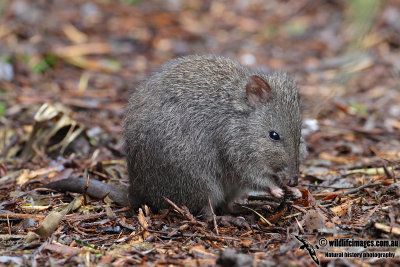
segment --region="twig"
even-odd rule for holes
[[[250,208],[242,205],[240,206],[242,207],[252,211],[253,212],[261,218],[262,222],[268,224],[270,226],[272,226],[272,223],[269,221],[259,213],[253,209]]]
[[[290,206],[300,211],[305,214],[307,213],[307,210],[299,206],[293,204]]]
[[[3,143],[3,150],[1,154],[0,153],[0,158],[5,158],[8,152],[18,141],[19,139],[17,134],[13,135],[9,143],[10,144],[6,144],[6,134],[4,134]]]
[[[297,226],[298,226],[299,230],[301,233],[302,234],[304,234],[304,230],[302,226],[299,222],[297,218],[295,218]]]
[[[87,191],[89,187],[90,183],[90,177],[87,171],[87,168],[85,171],[85,174],[87,178],[86,184],[83,191],[84,203],[84,205],[87,205],[88,201],[88,196]]]
[[[298,184],[302,186],[315,187],[319,187],[324,188],[335,189],[339,190],[346,189],[355,189],[355,187],[340,187],[330,186],[320,185],[310,184],[300,183]]]
[[[203,227],[205,226],[205,223],[199,221],[195,219],[195,218],[190,212],[186,206],[183,206],[183,208],[178,207],[177,205],[167,198],[165,197],[163,197],[165,201],[171,205],[176,211],[184,217],[188,219],[191,223],[195,224],[200,225]]]
[[[339,187],[327,186],[308,184],[298,184],[304,186],[317,187],[328,188],[340,190],[349,189],[353,189],[351,190],[346,192],[341,195],[342,196],[344,196],[355,193],[365,188],[373,187],[375,186],[379,187],[383,185],[379,184],[374,184],[370,183],[359,187]]]
[[[165,197],[164,196],[164,200],[174,208],[172,209],[174,209],[183,216],[184,215],[184,211],[173,202],[167,198]]]
[[[12,213],[7,213],[5,214],[0,214],[0,218],[10,219],[8,218],[15,219],[20,219],[31,218],[35,220],[41,220],[45,218],[45,215],[26,214]]]
[[[342,194],[342,196],[346,196],[350,194],[356,193],[366,188],[378,186],[377,187],[383,186],[381,184],[377,184],[369,183],[364,185],[363,185],[352,190],[346,192]]]
[[[7,223],[9,235],[11,235],[12,231],[11,233],[11,227],[10,223],[9,216],[7,216]]]
[[[325,207],[326,204],[327,206],[331,205],[334,200],[338,197],[342,197],[347,196],[347,195],[356,193],[366,188],[373,187],[380,187],[383,185],[379,184],[375,184],[369,183],[364,185],[363,185],[359,187],[353,188],[353,189],[342,194],[337,193],[337,194],[335,197],[335,198],[324,201],[318,204],[322,205],[324,205],[320,207]]]
[[[17,239],[22,239],[26,238],[27,235],[23,235],[11,234],[13,235],[7,234],[0,234],[0,239],[1,241],[5,241]]]
[[[214,240],[224,240],[222,239],[236,241],[240,241],[242,240],[237,238],[225,236],[212,236],[204,233],[196,234],[180,233],[180,235],[184,237],[195,238],[197,237],[202,238],[208,238]],[[148,231],[151,233],[155,233],[162,234],[166,236],[169,234],[166,232],[149,229]],[[167,238],[171,238],[173,237],[169,237]],[[178,231],[177,234],[179,233]]]
[[[290,218],[299,216],[300,215],[305,214],[302,212],[296,212],[298,213],[294,213],[287,216],[281,218],[285,220]]]
[[[385,174],[386,175],[388,179],[393,179],[394,178],[390,172],[389,171],[385,163],[383,166],[383,167]],[[392,170],[393,172],[393,167]]]
[[[211,212],[213,220],[214,226],[217,236],[219,236],[219,233],[216,220],[216,215],[214,213],[211,203],[210,197],[208,196],[209,207],[210,207]]]

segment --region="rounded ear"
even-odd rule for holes
[[[252,76],[251,76],[249,81],[246,86],[246,92],[247,98],[251,105],[255,107],[260,104],[260,103],[269,101],[271,99],[272,95],[271,89],[268,83],[258,76],[254,75]]]

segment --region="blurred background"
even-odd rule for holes
[[[400,104],[400,2],[395,0],[378,1],[372,0],[287,0],[283,1],[241,0],[212,1],[190,0],[121,0],[117,1],[105,0],[90,1],[78,0],[1,0],[0,5],[0,145],[3,175],[16,171],[15,175],[19,178],[21,168],[36,169],[70,157],[88,161],[83,167],[92,166],[99,162],[123,158],[121,120],[129,94],[151,71],[170,58],[188,54],[216,53],[236,59],[246,65],[266,71],[286,71],[297,81],[302,98],[306,138],[309,144],[310,158],[319,161],[310,164],[342,168],[369,165],[376,160],[397,161],[399,156]]]

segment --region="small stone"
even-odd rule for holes
[[[14,72],[13,67],[10,63],[4,62],[0,62],[0,81],[2,80],[7,81],[9,82],[13,80],[14,76]]]

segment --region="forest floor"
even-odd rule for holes
[[[400,2],[395,0],[379,1],[304,0],[272,1],[186,1],[178,0],[158,1],[64,0],[54,1],[4,0],[0,5],[0,266],[114,265],[169,266],[281,266],[312,266],[318,263],[323,266],[400,266]],[[246,65],[266,71],[286,71],[296,80],[302,100],[304,128],[303,134],[308,144],[309,155],[301,167],[300,190],[303,198],[289,202],[277,202],[266,193],[246,195],[235,207],[248,207],[238,216],[221,216],[213,223],[194,216],[185,208],[175,207],[155,213],[146,207],[136,210],[118,206],[106,199],[90,200],[81,194],[56,192],[39,186],[67,177],[87,177],[109,183],[127,185],[128,181],[124,156],[121,122],[129,94],[159,65],[173,57],[195,53],[215,53],[233,58]]]

